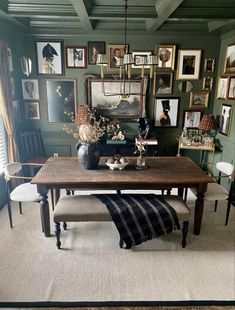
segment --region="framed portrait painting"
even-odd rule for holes
[[[213,84],[213,77],[204,77],[203,80],[203,85],[202,89],[206,91],[208,91],[212,90]]]
[[[87,49],[86,47],[78,46],[67,46],[65,47],[66,55],[66,67],[69,68],[76,69],[83,68],[87,68]]]
[[[235,76],[230,76],[228,82],[228,99],[233,100],[235,100]]]
[[[196,128],[198,127],[203,114],[201,110],[197,110],[187,109],[189,110],[184,110],[183,119],[182,128]]]
[[[117,64],[117,58],[120,58],[124,56],[125,50],[125,45],[108,45],[108,55],[109,69],[119,69],[116,64]]]
[[[22,89],[23,99],[26,100],[39,100],[39,91],[38,80],[36,79],[22,79]]]
[[[228,78],[227,76],[221,77],[220,76],[218,82],[217,95],[217,99],[226,99],[227,97],[228,82]]]
[[[96,110],[97,114],[106,117],[110,119],[131,120],[142,117],[146,117],[145,104],[147,88],[147,78],[142,79],[140,78],[136,78],[126,82],[125,86],[126,92],[126,96],[120,96],[120,81],[113,78],[107,78],[103,80],[97,77],[93,78],[87,78],[87,104]]]
[[[63,73],[63,42],[61,41],[48,41],[42,40],[44,41],[37,41],[35,42],[36,46],[36,50],[37,68],[38,74],[53,75],[62,75]]]
[[[158,69],[169,69],[174,70],[175,60],[175,55],[176,45],[156,45],[155,48],[155,54],[157,55],[158,59]]]
[[[167,98],[166,97],[162,98],[155,98],[154,107],[154,123],[155,127],[165,127],[163,128],[170,127],[177,127],[178,123],[179,99],[180,100],[179,98],[175,98],[171,97]]]
[[[232,105],[224,104],[222,104],[221,107],[221,111],[219,121],[219,133],[223,134],[224,135],[229,136],[230,126],[231,128],[232,116]]]
[[[204,62],[204,72],[214,72],[215,66],[215,58],[206,58]]]
[[[76,79],[47,79],[46,82],[46,90],[48,110],[48,121],[56,123],[56,122],[61,123],[71,123],[72,121],[71,115],[75,116],[76,106],[75,108],[76,98]]]
[[[93,65],[96,64],[97,60],[97,55],[100,54],[105,54],[106,52],[106,46],[105,42],[101,41],[89,41],[88,44],[88,63],[89,65]]]
[[[156,77],[155,94],[153,94],[157,96],[166,95],[171,95],[172,93],[172,89],[173,73],[169,72],[156,72]]]
[[[37,120],[41,119],[40,118],[39,101],[24,101],[25,115],[25,119]]]
[[[180,49],[178,52],[178,57],[177,74],[176,79],[180,80],[181,79],[191,80],[195,80],[199,79],[200,68],[201,54],[201,49],[192,49],[194,50],[186,49]]]
[[[235,73],[235,43],[228,46],[227,45],[225,60],[224,70],[224,74],[226,74]]]
[[[190,92],[190,108],[204,108],[208,107],[209,93],[204,91],[202,92]]]

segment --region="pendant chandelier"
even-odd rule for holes
[[[124,0],[125,4],[124,9],[125,13],[124,28],[124,57],[117,58],[116,67],[119,68],[119,76],[117,80],[119,83],[119,91],[111,92],[113,91],[107,91],[105,87],[104,74],[104,67],[108,65],[108,62],[106,54],[98,54],[96,64],[101,66],[102,91],[105,96],[120,96],[121,99],[128,99],[132,95],[136,95],[143,96],[142,86],[139,91],[133,91],[131,85],[133,81],[131,74],[132,65],[134,64],[134,58],[132,54],[129,50],[127,42],[127,11],[128,7],[127,4],[128,0]],[[150,80],[153,76],[154,68],[157,64],[157,55],[149,55],[148,57],[144,56],[138,56],[138,65],[141,69],[141,79],[144,80],[144,70],[145,66],[150,66]]]

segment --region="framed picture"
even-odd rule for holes
[[[179,100],[179,98],[174,98],[170,97],[172,98],[155,98],[154,107],[154,121],[155,127],[177,127],[178,123]]]
[[[13,114],[14,120],[21,121],[20,111],[19,106],[19,100],[14,100],[12,101],[13,109]]]
[[[48,114],[48,122],[71,123],[72,121],[71,116],[72,112],[75,117],[76,107],[75,109],[76,97],[76,79],[51,79],[46,81],[46,92],[47,96]]]
[[[204,92],[191,92],[190,95],[190,108],[206,108],[208,105],[209,96],[209,92],[202,91]]]
[[[204,62],[204,72],[214,72],[215,66],[215,58],[206,58]]]
[[[36,46],[36,50],[37,68],[38,74],[53,75],[62,75],[63,73],[63,68],[62,41],[37,41],[35,42]]]
[[[172,89],[173,73],[167,72],[156,72],[156,77],[155,94],[153,95],[171,95],[172,93]]]
[[[37,101],[24,101],[25,115],[25,119],[39,120],[40,118],[39,102]]]
[[[158,57],[158,69],[169,69],[174,70],[175,60],[175,55],[176,45],[156,45],[155,48],[155,53]]]
[[[39,91],[38,80],[36,79],[22,79],[22,89],[23,99],[26,100],[39,100]]]
[[[189,109],[191,110],[184,110],[183,115],[183,119],[182,128],[196,128],[198,127],[203,114],[201,110],[195,110]]]
[[[67,46],[65,47],[66,55],[66,67],[69,68],[75,69],[78,68],[87,68],[87,49],[86,47],[76,46]]]
[[[100,54],[105,54],[106,52],[106,46],[105,42],[99,41],[89,41],[88,44],[88,64],[91,65],[96,64],[97,59],[97,55]]]
[[[142,68],[142,65],[138,64],[140,63],[140,59],[143,57],[147,59],[149,55],[152,55],[152,52],[151,51],[147,52],[136,51],[132,51],[132,53],[134,60],[134,65],[133,63],[132,68],[136,68],[138,69]],[[149,65],[145,65],[144,68],[148,68],[150,67]]]
[[[208,91],[212,90],[213,84],[213,77],[204,77],[203,80],[203,85],[202,89],[206,91]]]
[[[228,99],[230,99],[234,100],[235,98],[235,76],[230,76],[228,82]]]
[[[125,52],[125,45],[108,45],[108,55],[109,69],[115,69],[115,68],[119,70],[120,69],[116,66],[117,60],[117,58],[123,57]]]
[[[220,133],[224,135],[228,136],[229,134],[230,129],[232,120],[232,106],[227,104],[222,104],[221,109],[221,111],[219,121],[219,133]]]
[[[230,45],[229,45],[226,50],[225,62],[224,69],[224,73],[226,74],[235,73],[235,43]]]
[[[178,60],[177,71],[177,75],[176,79],[181,79],[194,80],[199,79],[200,68],[201,54],[201,49],[194,49],[192,50],[188,49],[180,49],[178,52]]]
[[[222,77],[224,76],[220,77],[219,78],[218,82],[217,95],[217,99],[226,99],[227,97],[228,81],[228,77]]]
[[[14,81],[13,77],[10,77],[10,81],[11,93],[13,100],[15,96],[15,88]]]
[[[126,82],[126,94],[130,93],[130,95],[125,98],[122,98],[119,93],[120,93],[120,81],[116,79],[112,78],[107,78],[103,80],[97,77],[88,77],[86,81],[88,93],[87,94],[87,104],[96,110],[97,114],[104,116],[110,119],[116,119],[131,120],[142,117],[146,117],[145,104],[148,78],[143,79],[139,78],[132,79],[130,82]],[[111,96],[108,94],[112,94]]]

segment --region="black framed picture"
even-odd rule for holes
[[[144,79],[138,78],[126,82],[125,86],[126,92],[126,96],[120,96],[120,81],[114,78],[107,78],[103,80],[97,77],[88,77],[86,81],[87,85],[87,104],[91,107],[95,109],[98,115],[104,116],[110,119],[119,119],[132,120],[137,118],[146,116],[145,105],[147,87],[148,79],[145,77]]]
[[[106,46],[105,42],[101,41],[89,41],[88,44],[88,64],[91,65],[96,64],[97,60],[97,55],[100,54],[105,54],[106,52]]]
[[[41,119],[40,118],[39,101],[24,101],[25,115],[25,119],[37,120]]]
[[[180,98],[176,98],[168,97],[170,98],[163,97],[165,98],[155,98],[154,107],[154,121],[155,127],[177,127],[178,123],[178,118],[179,104]]]
[[[48,109],[48,121],[50,122],[71,123],[72,121],[72,117],[71,119],[72,113],[75,117],[76,105],[76,79],[47,79],[46,82],[46,89]]]
[[[232,105],[226,104],[223,103],[221,106],[221,110],[219,122],[219,133],[225,135],[225,136],[229,136],[230,126],[231,128],[232,116]]]
[[[63,73],[63,41],[49,41],[41,40],[35,42],[36,46],[36,50],[37,68],[38,74],[53,75],[62,75]]]

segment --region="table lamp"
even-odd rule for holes
[[[204,132],[202,133],[207,133],[207,134],[212,130],[217,128],[217,123],[215,118],[213,114],[209,114],[207,115],[203,115],[203,116],[199,124],[198,129],[202,130]]]

